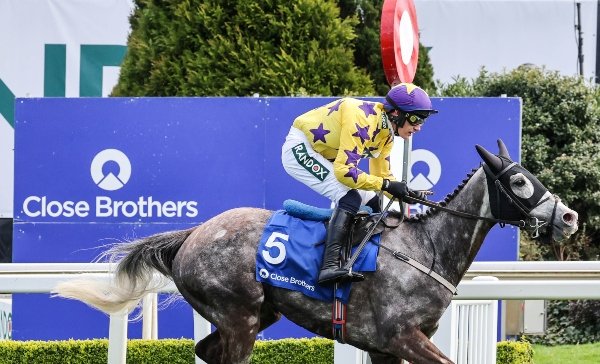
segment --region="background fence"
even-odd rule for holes
[[[481,364],[494,363],[489,361],[472,361],[493,349],[495,359],[495,320],[490,321],[488,317],[498,317],[492,313],[494,309],[485,306],[498,299],[600,299],[600,262],[477,262],[472,265],[463,281],[458,286],[458,294],[446,315],[451,314],[450,326],[442,317],[440,328],[432,340],[449,356],[456,355],[457,364],[477,363]],[[110,280],[114,265],[103,263],[12,263],[0,265],[0,293],[49,293],[57,283],[72,279],[88,278]],[[127,335],[127,313],[123,312],[110,317],[109,340],[109,364],[125,362]],[[156,293],[144,299],[143,312],[143,338],[150,339],[158,337]],[[367,354],[352,347],[335,343],[336,363],[368,363]],[[195,313],[194,318],[194,340],[198,341],[210,332],[210,324]],[[171,283],[161,292],[177,292],[175,285]],[[499,280],[477,279],[469,278],[485,276],[495,275]],[[475,338],[484,336],[488,338],[486,343],[475,343]],[[473,302],[473,300],[487,300],[487,302]],[[196,363],[203,363],[198,358]]]

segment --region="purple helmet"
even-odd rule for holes
[[[426,117],[432,114],[438,113],[438,111],[433,109],[431,101],[427,93],[419,87],[411,83],[401,83],[391,88],[387,94],[383,103],[386,110],[389,111],[396,109],[405,112],[413,112],[424,115]]]

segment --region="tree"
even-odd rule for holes
[[[359,20],[355,27],[357,36],[355,40],[355,47],[354,56],[356,66],[367,70],[375,84],[375,89],[378,95],[385,95],[388,91],[390,87],[385,77],[381,55],[380,40],[380,29],[383,0],[338,0],[342,18],[350,17],[354,16]],[[434,73],[430,60],[427,48],[419,43],[419,55],[416,74],[413,83],[421,87],[430,93],[435,92],[435,84],[433,80]]]
[[[299,0],[292,2],[281,0],[191,0],[185,1],[163,0],[135,0],[136,8],[130,18],[132,30],[128,40],[128,50],[122,66],[118,84],[113,91],[113,96],[248,96],[257,93],[263,95],[374,95],[373,83],[367,73],[354,65],[353,54],[354,27],[357,22],[355,16],[341,19],[335,1]]]
[[[533,173],[552,191],[560,196],[566,204],[579,213],[580,230],[565,242],[544,248],[541,253],[544,259],[568,260],[597,260],[600,249],[600,123],[600,107],[598,103],[600,99],[600,90],[579,77],[568,77],[533,66],[522,66],[509,72],[490,74],[483,69],[478,77],[471,81],[464,79],[457,79],[455,83],[442,86],[440,90],[442,96],[498,96],[503,95],[521,97],[523,101],[522,154],[522,165]]]

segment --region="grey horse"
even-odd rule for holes
[[[56,287],[55,293],[63,297],[81,300],[98,309],[110,313],[133,308],[145,294],[156,289],[161,283],[152,278],[156,271],[173,280],[182,296],[201,315],[215,326],[216,330],[198,343],[195,349],[196,355],[209,364],[236,364],[249,363],[256,335],[285,315],[288,319],[318,335],[332,338],[331,304],[309,298],[298,292],[261,284],[255,280],[255,259],[258,242],[272,211],[254,208],[237,208],[222,213],[193,229],[164,233],[117,245],[106,252],[118,262],[114,282],[109,284],[92,281],[65,282]],[[499,140],[499,155],[494,155],[480,146],[476,148],[484,163],[472,171],[457,189],[425,214],[408,219],[393,229],[385,229],[380,240],[390,250],[399,252],[428,267],[452,285],[457,286],[474,259],[486,235],[496,223],[512,223],[542,236],[559,241],[568,237],[578,229],[578,214],[567,207],[524,168],[512,161],[503,143]],[[348,305],[346,342],[369,353],[373,364],[400,364],[403,359],[415,364],[452,363],[430,340],[436,329],[440,318],[452,300],[453,292],[437,280],[383,250],[379,254],[377,271],[366,274],[366,281],[353,285]],[[389,213],[387,220],[399,220],[400,214]]]

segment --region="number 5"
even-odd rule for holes
[[[273,247],[277,248],[279,252],[277,256],[272,257],[269,250],[263,250],[262,255],[266,262],[274,265],[279,264],[285,260],[286,256],[286,250],[285,246],[282,242],[274,240],[278,238],[288,241],[289,236],[278,232],[273,232],[265,244],[265,247],[269,248]]]

